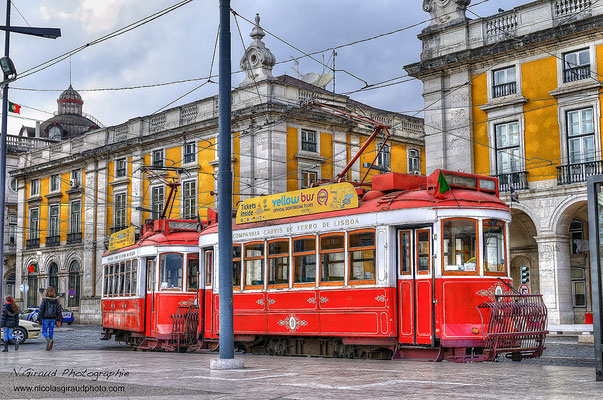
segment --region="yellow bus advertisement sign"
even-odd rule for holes
[[[358,199],[356,191],[353,185],[346,182],[305,189],[249,199],[242,202],[237,211],[236,224],[242,224],[290,217],[307,215],[354,208],[358,208]]]
[[[111,251],[123,248],[135,244],[135,228],[134,226],[124,229],[113,234],[110,237],[108,250]]]

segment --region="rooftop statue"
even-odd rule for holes
[[[465,14],[467,7],[471,2],[471,0],[423,0],[423,10],[430,13],[432,19],[430,26],[445,24],[459,20],[465,21],[467,15]]]

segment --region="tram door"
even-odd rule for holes
[[[149,256],[146,260],[146,290],[145,313],[145,333],[148,335],[154,335],[154,329],[155,309],[154,305],[155,297],[155,258]]]
[[[398,231],[398,272],[399,319],[399,338],[401,343],[408,344],[432,344],[433,334],[433,306],[433,284],[431,262],[432,257],[431,238],[431,228],[419,228],[417,229],[406,229]]]

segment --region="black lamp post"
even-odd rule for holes
[[[4,57],[0,59],[0,66],[2,70],[4,78],[3,85],[2,112],[0,148],[0,236],[1,240],[0,247],[0,298],[3,302],[4,270],[4,230],[5,208],[6,159],[7,123],[8,101],[8,83],[16,78],[17,74],[14,65],[9,57],[10,32],[49,38],[55,39],[61,36],[60,29],[56,28],[20,27],[11,27],[10,22],[11,0],[6,0],[6,26],[0,26],[0,30],[5,30],[5,48]]]

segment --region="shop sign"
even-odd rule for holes
[[[134,226],[124,229],[113,234],[110,237],[108,250],[111,251],[115,250],[135,244],[135,228]]]

